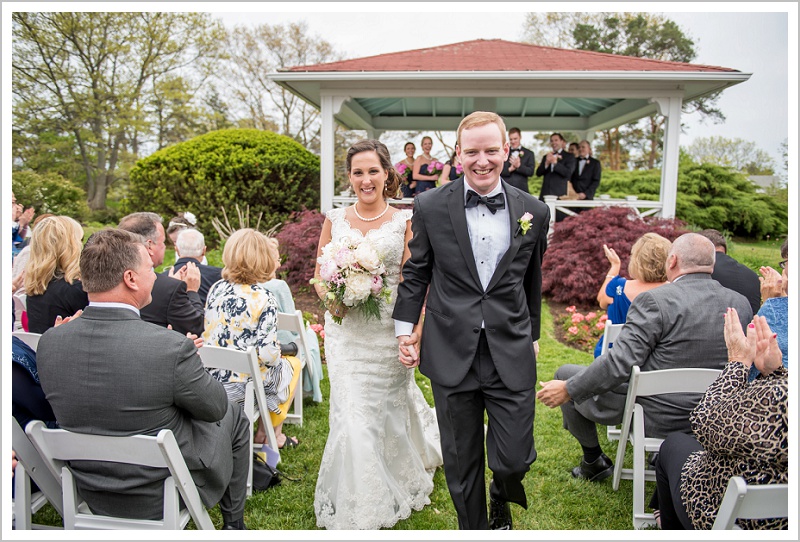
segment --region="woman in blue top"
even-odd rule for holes
[[[781,273],[769,266],[763,266],[759,269],[760,273],[762,305],[757,314],[765,317],[770,328],[777,336],[777,341],[782,353],[782,365],[788,369],[788,238],[781,247],[781,256],[782,260],[780,263]],[[760,374],[757,368],[753,365],[750,370],[749,381],[753,380]]]
[[[614,249],[603,245],[604,252],[611,265],[604,281],[597,295],[597,301],[602,309],[607,309],[608,320],[606,324],[613,324],[625,323],[628,310],[633,300],[637,295],[666,283],[665,263],[672,243],[667,239],[655,233],[646,233],[636,241],[632,247],[628,269],[629,281],[619,275],[621,265],[621,261]],[[602,348],[603,337],[601,337],[595,349],[594,356],[599,357]]]

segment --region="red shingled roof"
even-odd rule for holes
[[[320,64],[287,68],[291,72],[361,72],[432,71],[638,71],[679,72],[737,72],[738,70],[722,67],[656,60],[579,50],[561,49],[495,39],[491,40],[480,39],[435,47],[390,53],[360,58]]]

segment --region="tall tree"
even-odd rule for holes
[[[776,166],[773,158],[765,151],[759,148],[756,143],[738,138],[728,138],[720,136],[695,138],[691,146],[683,150],[697,163],[710,163],[732,168],[737,171],[749,175],[774,175]]]
[[[305,22],[293,22],[286,24],[262,24],[254,27],[238,26],[229,32],[228,37],[232,91],[235,101],[245,108],[257,129],[273,129],[276,123],[280,133],[293,138],[310,150],[319,153],[319,112],[297,96],[268,80],[267,73],[294,66],[314,64],[337,60],[338,56],[330,43],[319,37],[311,35]]]
[[[523,40],[540,45],[588,50],[612,54],[681,62],[691,62],[696,56],[693,40],[673,21],[660,14],[652,13],[616,13],[608,12],[580,13],[529,13],[523,34]],[[603,144],[600,149],[612,155],[607,158],[610,169],[617,169],[629,163],[650,169],[654,167],[660,158],[663,137],[664,117],[654,115],[642,121],[614,130],[606,130],[602,135]],[[702,116],[717,123],[725,118],[716,106],[717,94],[684,103],[684,112],[699,112]],[[623,147],[639,148],[642,158],[623,159],[621,154]]]
[[[155,81],[166,80],[173,74],[211,70],[221,41],[222,26],[205,13],[82,13],[74,12],[41,13],[13,12],[12,17],[13,46],[12,67],[15,129],[25,132],[28,119],[57,118],[64,133],[72,136],[84,171],[89,207],[94,210],[104,209],[109,188],[114,181],[122,157],[137,147],[137,138],[150,132],[150,120],[146,106]]]

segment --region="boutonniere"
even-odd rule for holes
[[[533,219],[533,215],[529,212],[525,212],[517,221],[519,225],[515,237],[522,233],[523,235],[527,234],[531,227],[531,220]]]
[[[518,152],[518,156],[521,157],[524,155],[524,151],[519,150],[521,151]]]

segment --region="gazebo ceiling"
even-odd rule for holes
[[[747,80],[751,75],[730,68],[661,61],[575,50],[558,49],[498,40],[475,40],[450,45],[307,66],[299,66],[269,75],[272,80],[320,109],[323,96],[347,97],[335,115],[336,122],[349,129],[396,130],[454,130],[464,116],[475,110],[492,110],[503,116],[507,124],[531,131],[592,131],[605,129],[641,118],[658,111],[651,98],[678,96],[687,101],[713,93]]]

